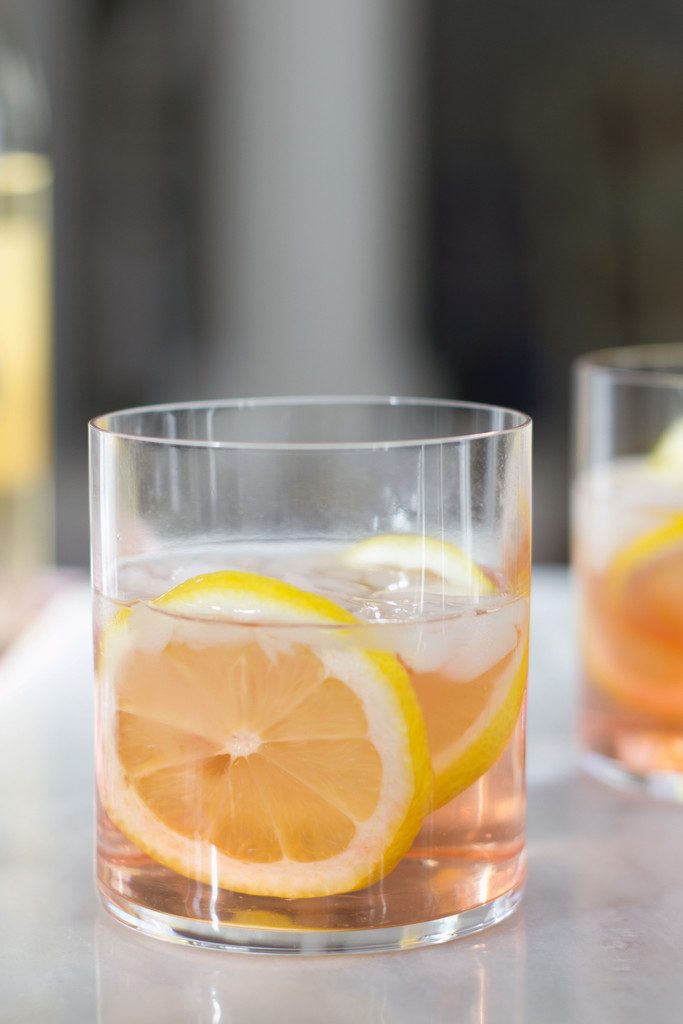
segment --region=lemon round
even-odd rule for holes
[[[676,418],[664,432],[652,451],[649,458],[651,464],[661,469],[683,474],[683,416]]]
[[[357,542],[346,548],[340,556],[345,565],[362,570],[386,567],[406,571],[424,571],[442,580],[452,592],[470,596],[491,595],[497,593],[497,587],[490,577],[459,546],[435,537],[415,534],[380,534]]]
[[[683,512],[669,516],[664,523],[638,536],[616,554],[608,570],[607,579],[609,587],[613,594],[619,595],[628,581],[638,572],[679,552],[683,553]]]
[[[413,682],[427,728],[434,778],[434,808],[444,806],[478,780],[496,763],[509,741],[519,717],[525,696],[528,665],[528,641],[525,635],[510,653],[481,675],[467,682],[458,681],[443,673],[413,674]]]
[[[249,573],[225,571],[192,578],[151,603],[120,612],[105,631],[99,657],[104,738],[98,785],[109,818],[137,847],[158,862],[189,878],[239,892],[288,898],[327,896],[363,888],[388,874],[410,846],[430,805],[433,783],[424,722],[407,673],[394,656],[353,646],[354,616],[328,600],[279,581]],[[316,627],[332,627],[338,641],[326,644],[325,629],[311,642]]]
[[[617,553],[608,567],[604,578],[587,589],[582,641],[587,673],[592,682],[625,708],[667,723],[679,724],[683,718],[683,512],[668,517],[665,522],[635,538]]]
[[[414,658],[408,644],[401,641],[401,634],[416,628],[410,623],[396,626],[395,630],[402,660],[408,671],[421,708],[427,731],[434,779],[434,808],[443,806],[475,782],[493,766],[505,748],[517,723],[525,695],[528,663],[528,633],[525,613],[521,616],[510,606],[491,612],[490,623],[499,622],[491,630],[479,619],[467,623],[464,617],[458,621],[458,627],[444,623],[439,637],[429,625],[422,627]],[[445,588],[475,601],[482,596],[494,596],[500,592],[492,579],[457,546],[432,537],[387,534],[369,538],[351,545],[340,555],[344,564],[363,570],[385,566],[406,571],[423,569],[442,581]],[[454,639],[454,650],[441,667],[432,664],[419,646],[445,650],[450,631],[455,638],[455,627],[459,630],[462,657],[466,646],[479,642],[493,657],[475,673],[458,670],[458,641]]]

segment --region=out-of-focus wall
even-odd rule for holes
[[[208,66],[211,70],[204,153],[204,221],[208,246],[206,304],[208,341],[201,390],[232,395],[263,393],[432,393],[440,387],[426,337],[423,300],[429,272],[427,240],[430,129],[424,115],[428,104],[429,22],[417,0],[291,0],[287,3],[242,1],[215,5]]]
[[[76,389],[75,400],[60,401],[62,423],[58,477],[68,484],[58,504],[58,555],[63,561],[83,560],[85,529],[82,476],[85,453],[81,435],[87,415],[123,404],[256,393],[439,392],[438,374],[427,339],[425,309],[429,275],[428,216],[429,125],[423,113],[429,103],[429,24],[416,1],[263,0],[197,0],[139,5],[135,0],[81,0],[61,27],[63,52],[75,49],[69,70],[53,59],[53,87],[78,83],[57,115],[58,174],[63,175],[58,252],[72,249],[68,272],[61,280],[62,308],[58,342],[62,397]],[[67,207],[75,218],[78,246],[72,250],[74,223],[64,220]]]
[[[58,558],[82,563],[87,551],[85,420],[98,411],[139,402],[273,392],[415,392],[522,406],[535,416],[536,558],[548,561],[566,556],[570,362],[577,353],[599,345],[678,338],[683,330],[682,125],[683,19],[676,1],[552,4],[529,0],[508,6],[484,0],[146,0],[8,0],[43,60],[52,98],[56,171],[56,371]]]

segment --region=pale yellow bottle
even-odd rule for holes
[[[41,586],[40,573],[53,559],[53,525],[51,452],[52,218],[51,213],[52,167],[46,151],[47,119],[43,88],[25,55],[10,40],[0,20],[0,649],[5,646],[30,614]]]

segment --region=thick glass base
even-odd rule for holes
[[[482,930],[500,922],[512,914],[522,900],[523,888],[519,887],[487,903],[463,912],[439,919],[394,927],[352,930],[304,930],[250,927],[226,925],[152,911],[119,897],[116,902],[100,893],[104,906],[117,920],[138,931],[157,938],[182,944],[250,953],[309,955],[380,952],[411,948],[444,942]]]
[[[626,791],[646,795],[660,799],[683,803],[683,773],[675,771],[635,771],[624,766],[618,759],[592,751],[584,751],[581,759],[584,769],[591,775],[601,781]]]

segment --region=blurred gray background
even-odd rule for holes
[[[523,408],[535,417],[535,556],[541,562],[566,558],[569,368],[577,353],[607,345],[680,339],[683,322],[683,7],[675,0],[577,0],[571,2],[464,0],[3,0],[9,15],[44,69],[52,104],[56,191],[56,434],[57,560],[81,565],[87,558],[85,420],[111,408],[165,400],[281,393],[402,393],[490,401]]]

